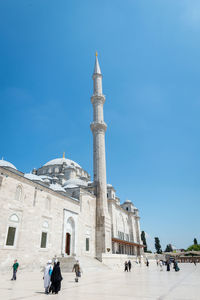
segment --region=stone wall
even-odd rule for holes
[[[14,259],[18,259],[21,268],[27,268],[32,269],[43,265],[50,259],[56,256],[60,257],[63,253],[65,239],[64,224],[67,220],[64,219],[64,211],[68,211],[77,216],[76,225],[75,223],[77,244],[76,249],[77,255],[85,254],[85,238],[88,233],[90,240],[90,249],[87,254],[93,256],[95,255],[95,197],[87,192],[83,192],[80,197],[81,205],[78,200],[65,196],[50,189],[23,177],[22,175],[15,173],[4,168],[0,168],[0,174],[2,181],[0,187],[0,203],[1,207],[0,214],[0,269],[2,270],[12,265]],[[16,232],[14,246],[6,246],[7,233],[9,226],[16,228]],[[42,232],[47,232],[47,248],[41,248],[41,238]],[[16,192],[18,186],[20,191]]]

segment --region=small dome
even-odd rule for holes
[[[24,174],[24,177],[31,180],[35,181],[39,181],[43,182],[43,179],[41,177],[31,173],[28,173]]]
[[[17,170],[17,168],[11,163],[2,159],[1,161],[0,159],[0,166],[5,167],[9,167],[14,169]]]
[[[131,200],[127,200],[123,203],[131,203],[132,205],[132,201]]]
[[[56,183],[57,184],[52,184],[49,186],[52,190],[56,191],[60,191],[65,192],[64,188],[60,185]]]
[[[45,180],[44,178],[44,182],[48,184],[50,183],[50,180],[46,178]]]
[[[66,163],[67,166],[69,166],[81,168],[81,166],[75,162],[69,159],[63,158],[58,158],[54,159],[50,161],[43,165],[45,166],[58,165],[63,165],[61,164]]]

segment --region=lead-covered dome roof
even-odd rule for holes
[[[59,165],[63,165],[61,164],[66,163],[67,166],[73,167],[77,167],[82,169],[82,167],[78,164],[72,160],[64,158],[57,158],[52,160],[51,160],[45,164],[43,165],[46,166]]]
[[[68,180],[67,180],[64,185],[64,188],[72,187],[73,184],[75,186],[73,187],[78,186],[87,186],[88,184],[87,182],[78,178],[72,178]]]
[[[26,178],[34,181],[38,181],[43,182],[43,179],[41,177],[31,173],[25,173],[24,176]]]
[[[2,159],[1,161],[0,159],[0,166],[5,167],[9,167],[14,169],[17,170],[17,168],[11,163],[7,161]]]

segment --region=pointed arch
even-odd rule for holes
[[[68,255],[73,255],[75,251],[75,222],[72,216],[67,219],[66,230],[66,236],[65,249],[65,253]]]

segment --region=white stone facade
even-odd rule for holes
[[[20,261],[21,265],[31,269],[36,266],[43,265],[49,258],[71,256],[86,256],[95,257],[102,261],[108,255],[140,255],[143,248],[140,236],[140,228],[138,212],[131,201],[127,200],[121,205],[114,188],[106,182],[105,134],[107,126],[104,121],[103,114],[103,106],[105,99],[102,93],[102,77],[97,56],[93,77],[94,89],[91,101],[93,105],[93,121],[91,125],[93,136],[93,183],[90,179],[90,175],[77,163],[64,157],[51,160],[38,169],[34,169],[31,174],[24,174],[16,169],[14,165],[1,159],[0,162],[0,268],[6,268],[16,258]]]

